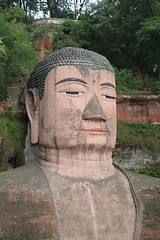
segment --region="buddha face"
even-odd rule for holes
[[[44,147],[61,149],[72,148],[80,146],[85,147],[101,149],[102,148],[106,148],[113,149],[115,145],[116,133],[116,103],[115,78],[112,72],[105,70],[92,70],[84,67],[66,66],[60,66],[50,71],[46,78],[44,95],[39,104],[39,144]]]

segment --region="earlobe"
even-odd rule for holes
[[[38,142],[39,134],[39,97],[38,90],[36,89],[28,89],[26,93],[26,108],[27,112],[31,125],[31,143],[35,144],[36,143]]]

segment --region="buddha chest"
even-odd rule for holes
[[[57,219],[58,229],[60,239],[65,240],[70,240],[74,239],[79,240],[117,240],[128,240],[133,239],[134,235],[136,218],[134,202],[131,194],[128,182],[122,173],[116,170],[115,175],[106,179],[95,181],[80,179],[74,180],[70,178],[60,176],[56,174],[46,171],[46,175],[49,181],[54,202]]]

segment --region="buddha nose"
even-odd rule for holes
[[[87,120],[101,120],[106,121],[106,117],[104,113],[100,103],[97,96],[95,94],[93,97],[88,103],[84,110],[82,115],[82,119]]]

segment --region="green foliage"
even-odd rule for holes
[[[75,18],[80,14],[80,21],[75,21],[67,20],[61,25],[57,27],[52,25],[46,25],[33,29],[33,39],[42,38],[48,35],[48,32],[52,32],[55,38],[53,44],[54,50],[69,46],[80,47],[95,51],[107,57],[115,68],[117,83],[117,87],[118,93],[127,94],[133,94],[133,90],[144,90],[144,88],[150,88],[155,95],[159,92],[160,84],[160,49],[159,47],[160,37],[159,33],[160,29],[160,4],[158,0],[145,0],[141,1],[137,0],[102,0],[95,4],[91,4],[84,12],[80,10],[80,1],[74,1],[75,5],[73,10],[73,0],[54,1],[51,5],[51,0],[43,4],[39,0],[29,1],[0,0],[0,12],[5,12],[5,18],[13,24],[18,21],[20,22],[24,21],[24,16],[31,16],[40,9],[44,11],[44,15],[49,10],[52,16],[65,17],[66,19]],[[13,25],[10,30],[9,24],[4,28],[5,24],[2,17],[0,21],[1,27],[0,33],[1,38],[0,47],[0,65],[1,77],[0,82],[1,88],[5,88],[4,82],[11,82],[7,76],[11,76],[14,80],[20,71],[25,75],[30,72],[21,60],[13,66],[11,62],[17,62],[19,51],[16,51],[15,59],[12,59],[14,50],[13,47],[23,49],[20,46],[24,39],[20,38],[18,45],[14,44],[13,29]],[[86,0],[83,4],[87,6],[88,1]],[[33,28],[26,26],[31,32]],[[34,59],[30,49],[29,51],[32,56],[30,59]],[[29,59],[24,53],[22,55]],[[3,75],[5,80],[1,81]],[[27,39],[27,44],[31,41]]]
[[[64,47],[80,47],[79,43],[77,42],[71,34],[71,32],[73,29],[77,24],[75,21],[71,20],[67,20],[59,26],[55,28],[55,34],[54,32],[55,38],[53,44],[53,48],[56,50],[60,49]]]
[[[57,31],[55,35],[55,38],[54,45],[53,45],[55,50],[56,50],[66,47],[79,47],[79,45],[73,40],[67,37],[63,32],[59,31]]]
[[[86,33],[89,29],[89,31],[92,36],[89,40],[91,42],[92,50],[100,53],[105,56],[109,59],[111,63],[119,69],[132,69],[134,76],[138,79],[143,79],[146,74],[152,77],[159,77],[158,75],[159,69],[159,58],[160,60],[159,51],[159,33],[160,5],[159,1],[155,0],[145,0],[141,1],[137,0],[133,1],[129,0],[102,0],[92,6],[88,12],[89,20],[86,21],[90,24],[90,28],[86,28]],[[149,33],[149,39],[147,43],[144,43],[141,38],[144,36],[145,40],[147,37]],[[157,67],[157,72],[154,71],[156,65]],[[147,33],[143,32],[147,29]],[[150,24],[146,26],[147,23],[151,23]]]
[[[142,50],[143,57],[145,60],[145,67],[148,68],[149,73],[153,73],[153,69],[154,71],[154,76],[155,76],[160,78],[160,47],[159,49],[160,36],[159,31],[160,33],[160,18],[159,16],[155,16],[147,19],[143,22],[141,24],[141,29],[139,29],[136,33],[137,38],[137,42],[138,48],[141,48]]]
[[[160,152],[160,125],[154,125],[150,123],[133,123],[127,122],[129,123],[118,123],[117,138],[117,142],[120,143],[133,146],[134,147],[138,147],[143,149],[147,148],[154,154],[159,154]]]
[[[143,123],[119,122],[117,126],[117,143],[120,144],[127,146],[132,146],[133,148],[140,149],[144,150],[149,149],[153,157],[153,158],[159,156],[160,152],[160,125],[154,125],[150,123]],[[158,165],[151,166],[153,167],[143,169],[139,169],[133,170],[137,173],[148,175],[155,177],[160,177],[160,166]]]
[[[94,41],[92,45],[92,38],[94,34],[94,30],[93,32],[92,27],[90,23],[89,19],[85,20],[81,20],[78,22],[77,23],[73,28],[71,32],[71,34],[72,34],[75,41],[78,42],[78,43],[81,47],[86,49],[93,50],[94,48]]]
[[[53,0],[55,1],[47,0],[42,1],[40,0],[30,0],[32,1],[26,0],[0,0],[0,9],[4,12],[5,12],[11,7],[19,7],[24,11],[26,16],[28,17],[32,17],[36,13],[43,12],[44,17],[49,14],[51,18],[65,18],[76,19],[80,16],[86,7],[88,6],[89,0],[62,0]]]
[[[23,23],[25,21],[26,17],[25,13],[24,12],[20,7],[16,6],[12,7],[11,6],[7,12],[6,11],[5,17],[8,22],[12,22],[16,23],[19,22]]]
[[[28,77],[33,68],[36,62],[38,61],[36,53],[32,46],[32,42],[30,37],[28,33],[24,28],[24,26],[20,23],[16,23],[12,22],[8,23],[5,19],[4,15],[0,13],[0,35],[2,40],[5,47],[5,55],[3,54],[0,55],[0,70],[1,74],[0,77],[0,86],[2,90],[2,94],[1,98],[5,98],[6,96],[5,92],[3,90],[8,88],[9,85],[20,78],[25,76]]]
[[[50,24],[46,26],[40,26],[33,29],[33,37],[34,41],[38,39],[41,39],[47,36],[50,31],[53,35],[54,37],[53,45],[53,49],[56,50],[60,49],[64,47],[78,47],[80,46],[76,41],[75,42],[73,37],[71,37],[70,32],[72,28],[72,27],[75,23],[74,21],[70,20],[66,20],[63,25],[57,26]]]
[[[146,168],[147,169],[137,169],[133,171],[136,173],[147,175],[154,177],[156,177],[160,178],[160,167],[154,167],[150,169]]]
[[[160,30],[160,18],[159,16],[155,16],[155,17],[150,18],[141,23],[142,27],[139,31],[138,30],[136,34],[138,37],[138,41],[141,43],[150,41],[152,39],[150,39],[152,34],[154,34],[158,35],[158,34]]]
[[[96,4],[92,4],[85,14],[81,16],[81,20],[76,22],[70,21],[66,21],[62,24],[61,28],[56,37],[56,45],[55,50],[65,46],[78,46],[95,51],[107,57],[114,66],[116,66],[117,84],[118,93],[132,94],[134,89],[144,91],[144,88],[150,88],[154,95],[158,93],[160,85],[159,79],[160,75],[159,48],[158,46],[159,42],[159,22],[160,4],[158,4],[156,0],[152,1],[148,1],[144,0],[142,5],[141,1],[121,0],[117,2],[116,0],[103,0]],[[148,41],[144,44],[144,37],[146,40],[149,33]]]
[[[150,88],[153,94],[159,94],[160,88],[160,83],[159,79],[155,78],[156,77],[151,77],[147,75],[146,75],[144,79],[142,79],[144,80],[140,82],[143,84],[141,84],[143,89],[146,88]]]
[[[56,27],[52,24],[47,24],[49,25],[41,25],[37,27],[34,28],[30,26],[28,26],[29,30],[28,28],[29,32],[31,32],[33,36],[33,40],[35,41],[37,39],[42,39],[47,36],[48,36],[49,31],[50,32],[55,33],[55,31]]]
[[[25,138],[26,132],[26,124],[22,121],[16,117],[14,112],[7,112],[3,111],[1,112],[0,113],[0,135],[1,137],[2,135],[4,144],[3,145],[4,149],[3,149],[7,156],[15,156],[21,153],[24,149]]]
[[[58,49],[62,47],[72,46],[75,47],[80,47],[92,50],[93,46],[92,42],[91,44],[92,34],[92,28],[89,22],[90,21],[85,19],[83,20],[77,21],[69,20],[65,20],[60,26],[56,28],[56,36],[54,44],[55,49]]]
[[[111,38],[115,35],[112,32],[110,19],[103,21],[104,15],[97,19],[98,14],[91,19],[87,14],[82,16],[82,20],[78,21],[69,20],[65,20],[60,26],[56,27],[52,25],[37,27],[39,28],[35,28],[34,33],[35,38],[41,38],[47,36],[48,32],[52,32],[55,37],[53,44],[54,51],[61,48],[71,46],[76,47],[80,47],[96,51],[101,53],[101,51],[104,56],[104,50],[103,48],[107,46],[103,44],[98,45],[97,43],[100,39],[96,40],[97,36],[96,31],[99,30],[101,32],[97,34],[103,34],[104,24],[106,24],[109,28],[106,33],[105,37],[109,42],[104,39],[105,43],[108,44],[108,51],[111,57],[115,54],[121,53],[120,49],[116,49],[116,45],[113,46],[114,39]],[[135,77],[133,73],[133,69],[127,69],[129,68],[119,70],[115,67],[116,78],[117,88],[117,93],[122,94],[137,94],[136,90],[142,91],[145,89],[151,89],[154,94],[158,94],[160,87],[160,82],[157,78],[149,76],[147,74],[140,78]],[[119,60],[117,61],[121,62],[121,58],[125,59],[123,53]],[[101,7],[103,11],[105,10],[103,5],[101,1],[102,6]],[[111,14],[112,12],[112,8],[110,8]],[[102,40],[105,36],[101,36]],[[92,27],[91,23],[94,23]],[[113,36],[108,36],[112,34]]]
[[[78,21],[69,20],[65,20],[62,24],[61,26],[61,30],[62,30],[64,34],[71,35],[71,33],[73,29],[76,25],[78,22]]]
[[[9,160],[13,159],[15,160],[14,164],[12,161],[12,164],[16,167],[23,165],[25,161],[24,160],[24,155],[23,155],[25,140],[26,131],[26,127],[25,120],[21,118],[23,117],[19,117],[13,112],[7,112],[4,111],[0,112],[0,136],[2,140],[1,144],[1,148],[0,163],[0,171],[3,171],[8,169]]]
[[[131,70],[127,69],[122,69],[118,70],[115,66],[114,71],[115,69],[116,83],[116,89],[118,94],[124,94],[133,95],[137,94],[136,90],[143,91],[146,89],[150,89],[151,90],[153,94],[158,94],[160,89],[160,82],[158,79],[151,77],[150,78],[147,74],[144,78],[144,79],[137,80],[134,76]]]
[[[135,80],[133,75],[131,71],[132,70],[127,69],[123,69],[119,70],[116,68],[114,68],[115,72],[116,80],[116,92],[119,94],[131,94],[134,92],[132,91],[133,87],[132,87],[133,85]]]

